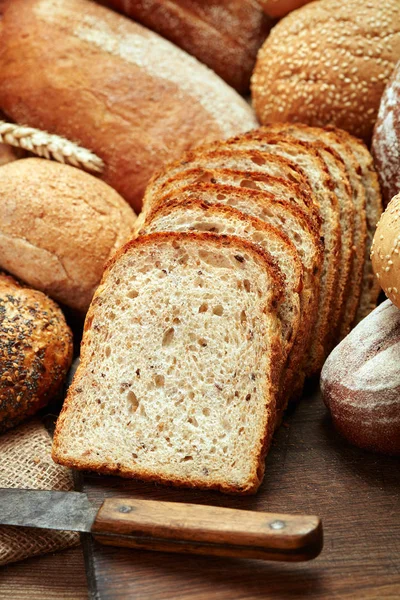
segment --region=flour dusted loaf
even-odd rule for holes
[[[400,5],[398,0],[346,0],[319,0],[302,7],[282,19],[274,28],[259,52],[255,69],[252,78],[252,98],[257,115],[262,123],[281,121],[301,122],[316,126],[335,125],[369,142],[376,119],[383,90],[400,56]]]
[[[255,62],[258,49],[262,44],[270,29],[271,23],[263,13],[257,0],[191,0],[174,0],[167,2],[160,0],[107,0],[106,4],[121,11],[185,50],[212,69],[231,86],[243,94],[249,90],[250,78]]]
[[[283,363],[281,329],[277,313],[283,292],[283,279],[273,261],[261,250],[240,238],[204,233],[171,233],[153,233],[127,244],[109,264],[87,315],[80,363],[57,424],[53,449],[53,458],[63,465],[184,486],[212,488],[231,493],[250,493],[256,491],[263,477],[265,456],[275,425],[276,414],[275,391]]]
[[[0,433],[14,426],[47,404],[60,390],[72,360],[72,336],[59,307],[41,292],[23,287],[11,277],[0,272]]]
[[[256,120],[248,103],[210,70],[172,44],[127,18],[87,0],[9,0],[5,5],[0,31],[0,108],[14,121],[63,136],[92,151],[105,162],[102,178],[113,187],[138,211],[145,187],[151,175],[163,164],[199,142],[226,137],[256,126]]]
[[[27,158],[0,167],[0,266],[32,287],[44,292],[56,300],[82,313],[86,312],[94,292],[101,278],[106,262],[118,247],[130,237],[136,217],[129,205],[110,187],[100,180],[76,168],[43,159]]]
[[[377,308],[352,331],[334,350],[328,358],[321,373],[321,384],[324,400],[331,413],[334,425],[342,435],[352,443],[362,448],[395,455],[400,455],[400,311],[388,300]]]
[[[375,126],[372,144],[372,151],[379,178],[385,205],[400,191],[400,61],[399,61],[386,87],[381,100],[378,116]]]

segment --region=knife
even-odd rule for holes
[[[13,489],[0,489],[0,525],[7,525],[84,532],[91,533],[97,541],[107,545],[149,550],[281,561],[305,561],[316,557],[321,552],[323,544],[322,524],[318,517],[257,512],[192,504],[134,499],[106,498],[100,508],[93,507],[85,493]]]

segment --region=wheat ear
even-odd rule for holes
[[[24,149],[37,155],[49,159],[53,159],[59,162],[71,165],[95,173],[101,173],[104,168],[104,164],[102,160],[90,151],[66,139],[56,135],[45,132],[41,130],[0,120],[0,143],[11,145],[11,146]]]

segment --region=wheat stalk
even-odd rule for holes
[[[67,164],[95,173],[101,173],[104,168],[104,164],[102,160],[90,151],[62,137],[33,128],[19,125],[0,120],[0,143],[11,145],[11,146],[24,149],[37,155],[49,159],[53,159],[61,163]]]

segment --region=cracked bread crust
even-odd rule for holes
[[[58,301],[81,313],[86,311],[96,287],[100,281],[104,266],[109,257],[130,237],[136,217],[129,205],[108,185],[96,178],[73,167],[38,158],[28,158],[9,163],[0,168],[0,185],[2,192],[2,201],[0,205],[0,266],[33,287],[44,292]]]
[[[280,327],[276,314],[283,295],[283,279],[275,264],[265,252],[244,240],[229,236],[220,236],[210,233],[155,233],[127,243],[109,262],[86,317],[81,361],[56,426],[53,449],[53,460],[67,466],[179,486],[215,489],[228,493],[254,494],[260,484],[264,473],[264,459],[270,443],[275,421],[276,408],[272,390],[281,373],[282,355]],[[110,446],[100,433],[89,441],[89,434],[93,429],[88,421],[92,418],[91,401],[96,407],[95,391],[98,380],[105,386],[114,377],[119,377],[119,369],[112,369],[107,379],[100,378],[104,360],[109,355],[101,340],[107,324],[106,314],[110,310],[119,312],[114,297],[124,285],[131,290],[143,277],[152,277],[146,262],[141,268],[140,257],[150,260],[153,270],[161,273],[162,269],[179,269],[179,273],[191,273],[191,255],[186,263],[179,263],[182,247],[186,252],[213,251],[214,256],[229,257],[238,273],[247,268],[256,282],[256,274],[268,287],[254,306],[261,320],[269,332],[268,347],[261,352],[257,360],[267,361],[268,370],[259,387],[260,397],[265,399],[257,405],[263,416],[252,423],[256,430],[253,444],[246,449],[242,474],[237,476],[225,468],[220,471],[209,472],[206,456],[185,457],[179,461],[176,453],[185,452],[186,448],[173,450],[174,464],[168,459],[163,461],[159,449],[154,449],[155,454],[146,465],[146,449],[141,453],[138,436],[120,439],[122,444]],[[94,418],[100,419],[100,427],[108,418],[118,427],[117,416],[108,417],[98,409]],[[137,455],[128,459],[125,452],[130,452],[131,444],[135,444]],[[118,416],[124,412],[124,405],[118,400]],[[218,456],[224,464],[226,454],[234,446]],[[125,309],[116,318],[127,318]],[[200,430],[212,436],[210,427]],[[158,279],[157,289],[162,290],[162,279]],[[176,431],[176,437],[181,435],[183,425]],[[108,403],[113,392],[111,387],[107,395]],[[155,353],[153,345],[146,350]],[[114,345],[114,352],[118,352],[118,345]],[[237,443],[241,449],[240,434]],[[76,422],[82,430],[77,432]],[[164,290],[170,290],[166,282]],[[167,455],[172,453],[163,447]],[[147,374],[142,372],[141,381]],[[160,323],[156,313],[155,322]],[[152,429],[151,438],[156,438]],[[230,368],[237,364],[235,359]]]
[[[16,425],[45,406],[60,390],[72,360],[72,335],[61,310],[56,304],[42,293],[22,286],[13,278],[0,272],[0,433]]]

